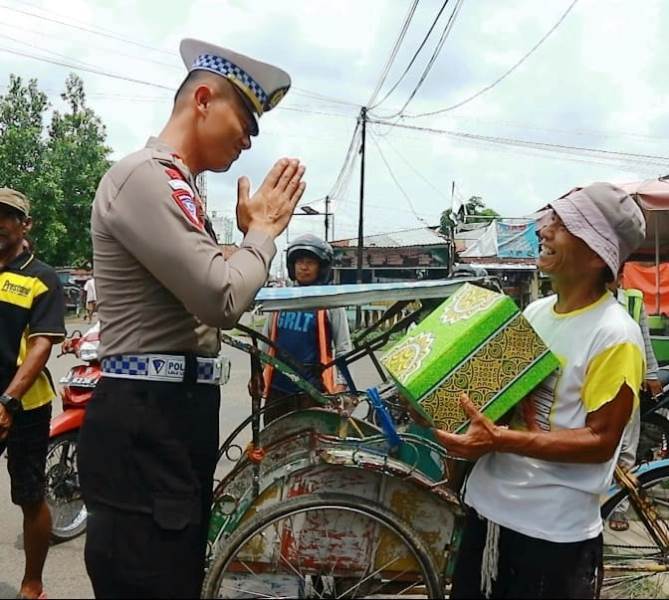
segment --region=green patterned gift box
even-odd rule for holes
[[[465,391],[476,406],[495,422],[559,366],[558,359],[552,354],[509,297],[471,284],[464,284],[448,299],[411,331],[383,357],[382,362],[406,398],[410,400],[417,410],[438,428],[453,432],[463,431],[469,422],[459,402],[460,393]]]

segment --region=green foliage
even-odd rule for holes
[[[52,265],[81,265],[91,261],[90,220],[91,206],[99,180],[110,165],[108,158],[110,150],[105,144],[105,128],[98,116],[87,106],[82,80],[75,75],[70,75],[65,82],[65,90],[61,97],[67,104],[66,112],[53,111],[48,128],[45,124],[49,104],[46,95],[40,91],[34,79],[25,84],[18,76],[11,75],[7,93],[0,97],[0,186],[12,187],[25,193],[31,200],[34,225],[31,235],[38,256]]]
[[[486,208],[481,196],[471,196],[465,203],[466,216],[463,222],[470,223],[488,223],[495,218],[500,216],[494,209]],[[440,220],[440,234],[448,235],[450,231],[455,225],[452,215],[452,211],[450,208],[442,212]]]

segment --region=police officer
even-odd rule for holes
[[[237,224],[245,237],[238,252],[226,261],[211,234],[193,178],[202,171],[226,171],[258,132],[257,118],[277,105],[291,84],[285,71],[216,46],[194,40],[183,40],[180,51],[189,73],[176,94],[172,115],[158,138],[151,138],[145,148],[117,162],[102,179],[95,198],[91,222],[101,335],[102,376],[81,431],[79,454],[81,486],[89,512],[85,559],[96,597],[197,597],[201,587],[218,439],[219,383],[220,373],[218,328],[232,328],[265,281],[276,250],[274,240],[285,228],[304,190],[303,169],[298,160],[280,159],[252,197],[246,177],[238,181]]]

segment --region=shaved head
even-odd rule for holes
[[[187,100],[192,97],[192,95],[198,86],[205,85],[211,88],[215,95],[228,99],[234,92],[232,85],[228,80],[214,73],[203,70],[194,70],[189,73],[180,86],[177,91],[174,98],[174,111],[177,112],[185,105]]]
[[[242,151],[251,147],[250,137],[258,133],[257,123],[253,110],[245,95],[234,83],[222,76],[205,70],[198,69],[189,73],[176,92],[171,117],[166,127],[173,130],[178,137],[188,140],[185,144],[190,147],[190,159],[200,170],[225,171],[238,158]]]

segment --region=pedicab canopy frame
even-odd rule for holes
[[[660,279],[660,262],[669,261],[669,176],[620,185],[620,187],[629,193],[635,199],[642,209],[646,218],[647,228],[646,240],[631,258],[648,261],[650,257],[654,257],[656,269],[656,301],[654,314],[661,314]]]
[[[659,364],[669,364],[669,318],[667,307],[669,299],[661,294],[663,289],[661,274],[669,262],[669,175],[659,178],[625,184],[619,186],[633,196],[643,210],[647,224],[646,240],[630,259],[649,262],[654,260],[655,270],[654,303],[646,302],[646,306],[649,317],[649,326],[651,330],[651,341]],[[666,281],[663,288],[666,290]]]

